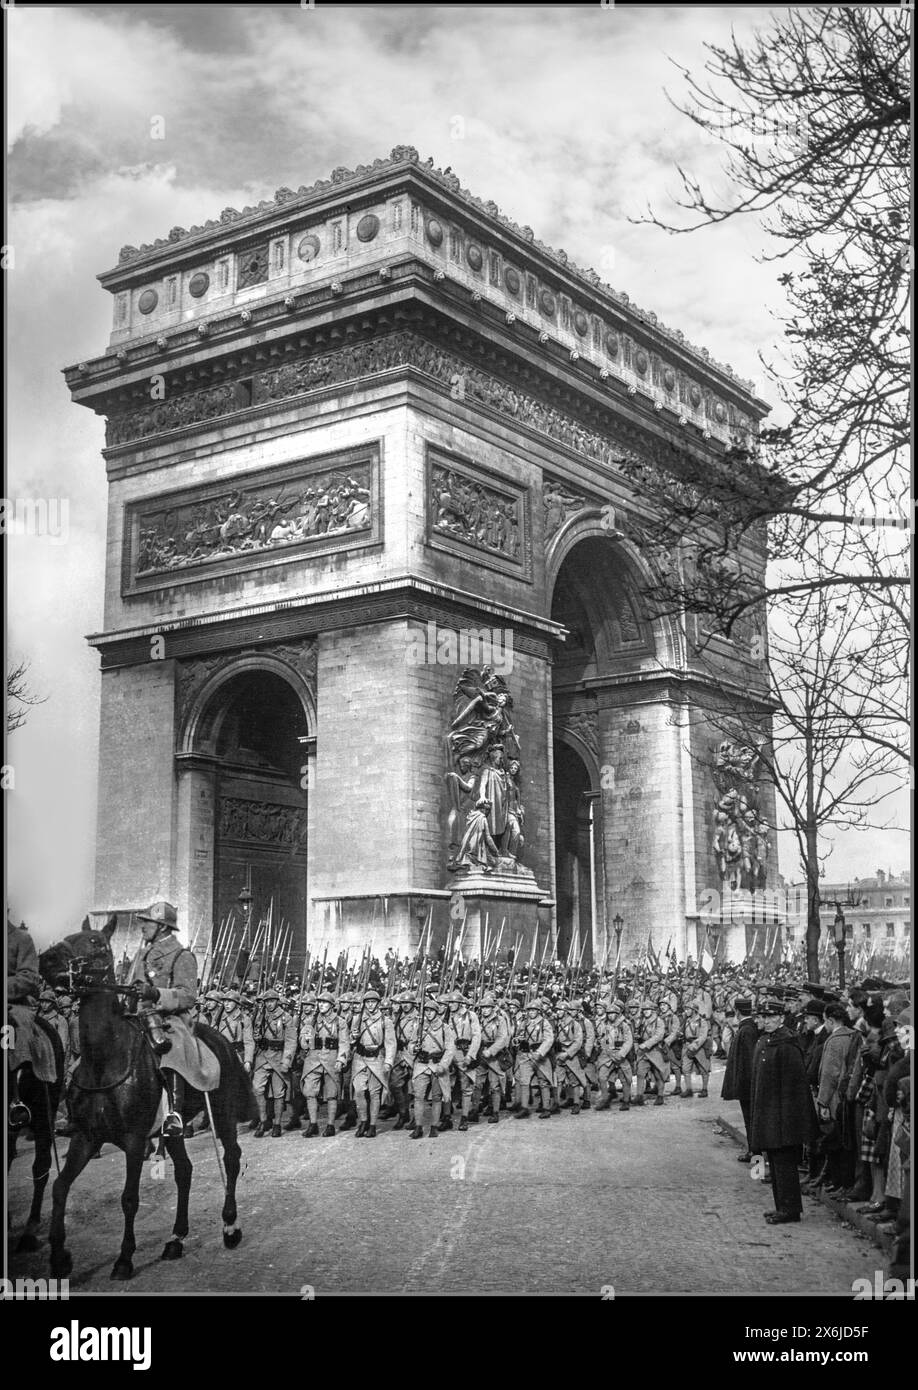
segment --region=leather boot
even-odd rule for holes
[[[367,1122],[362,1120],[357,1125],[355,1137],[357,1139],[364,1137],[367,1129]]]
[[[428,1138],[439,1138],[439,1132],[437,1128],[433,1126],[430,1126]]]
[[[499,1115],[496,1111],[489,1114],[487,1121],[488,1124],[495,1124],[499,1123]]]
[[[370,1123],[365,1130],[364,1137],[371,1138],[377,1137],[377,1133],[376,1126]]]
[[[461,1132],[467,1131],[469,1127],[469,1123],[467,1117],[462,1116],[458,1125],[458,1130]]]
[[[335,1137],[336,1133],[335,1125],[328,1123],[323,1132],[323,1137]]]
[[[319,1132],[319,1128],[318,1123],[310,1122],[304,1133],[304,1138],[309,1138],[318,1136]]]
[[[259,1121],[253,1133],[253,1137],[257,1139],[264,1137],[267,1132],[268,1126],[264,1121]]]
[[[611,1106],[611,1097],[607,1094],[595,1105],[594,1109],[597,1111],[601,1111],[608,1110]]]
[[[419,1139],[423,1138],[423,1128],[420,1126],[415,1126],[411,1131],[410,1138],[415,1139]]]
[[[409,1121],[409,1117],[406,1111],[399,1114],[398,1118],[393,1128],[395,1130],[400,1130],[406,1127]]]
[[[282,1137],[282,1128],[280,1124],[273,1124],[271,1131],[271,1138],[277,1138]]]

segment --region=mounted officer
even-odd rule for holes
[[[153,1052],[161,1059],[179,1041],[178,1030],[190,1031],[197,994],[197,964],[193,954],[177,940],[177,915],[175,907],[166,901],[157,901],[145,912],[136,914],[141,923],[144,946],[134,966],[130,983],[134,985],[139,1004],[138,1014],[145,1027]],[[180,1112],[183,1094],[183,1080],[168,1064],[160,1062],[170,1104],[161,1132],[167,1137],[179,1137],[185,1132]],[[168,1036],[164,1025],[168,1017],[168,1029],[174,1036]]]
[[[19,1072],[24,1065],[31,1064],[33,1072],[39,1080],[55,1081],[54,1054],[49,1040],[35,1023],[37,1003],[42,991],[36,950],[31,937],[25,927],[16,927],[8,918],[7,931],[7,979],[8,1021],[12,1029],[12,1045],[8,1051],[9,1106],[8,1119],[9,1127],[16,1131],[31,1123],[31,1113],[19,1098]]]

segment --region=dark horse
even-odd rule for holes
[[[28,1108],[31,1114],[31,1126],[35,1147],[32,1169],[33,1195],[26,1225],[17,1245],[17,1252],[31,1252],[40,1248],[37,1234],[40,1224],[43,1199],[50,1171],[52,1151],[54,1144],[54,1126],[64,1079],[65,1061],[63,1045],[56,1029],[39,1015],[34,1022],[50,1039],[54,1054],[56,1078],[55,1082],[44,1082],[35,1076],[29,1063],[25,1064],[19,1072],[19,1098]],[[19,1131],[8,1128],[8,1168],[16,1156],[16,1144]]]
[[[126,1011],[121,997],[132,992],[116,984],[110,944],[114,923],[99,931],[85,930],[72,934],[40,956],[41,975],[51,983],[64,977],[79,1000],[80,1061],[68,1091],[75,1130],[63,1169],[52,1187],[53,1205],[50,1234],[52,1276],[67,1277],[74,1263],[65,1246],[65,1208],[70,1187],[102,1143],[110,1143],[124,1150],[127,1171],[121,1201],[125,1224],[120,1252],[111,1272],[112,1279],[126,1280],[133,1274],[134,1221],[139,1202],[139,1185],[148,1138],[154,1129],[164,1085],[157,1059],[146,1039],[142,1023]],[[241,1151],[236,1138],[237,1123],[256,1118],[257,1108],[251,1083],[232,1045],[206,1025],[195,1024],[195,1032],[220,1058],[221,1080],[217,1089],[209,1093],[215,1134],[222,1145],[226,1177],[222,1214],[224,1246],[235,1249],[241,1239],[235,1196]],[[164,1140],[175,1171],[177,1206],[172,1238],[163,1248],[162,1259],[180,1259],[187,1234],[192,1165],[181,1137]],[[186,1083],[182,1114],[186,1122],[202,1109],[205,1097]]]

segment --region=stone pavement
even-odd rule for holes
[[[718,1099],[723,1064],[716,1064],[709,1100],[669,1100],[660,1108],[517,1121],[503,1116],[500,1123],[414,1142],[387,1124],[374,1141],[355,1141],[352,1130],[332,1140],[304,1140],[298,1132],[277,1140],[242,1137],[246,1167],[238,1189],[243,1241],[237,1251],[226,1251],[221,1242],[219,1182],[211,1137],[205,1134],[188,1143],[195,1171],[191,1200],[191,1231],[183,1261],[169,1265],[158,1258],[172,1226],[175,1186],[167,1163],[165,1180],[154,1181],[147,1163],[141,1189],[134,1281],[123,1287],[107,1278],[120,1242],[121,1155],[107,1148],[74,1185],[68,1208],[69,1246],[74,1256],[72,1291],[203,1292],[344,1292],[414,1293],[503,1292],[599,1294],[608,1285],[617,1293],[851,1294],[852,1281],[877,1269],[879,1253],[820,1206],[809,1207],[801,1225],[770,1228],[762,1217],[772,1207],[770,1189],[752,1179],[729,1136],[718,1131],[717,1115],[735,1108]],[[14,1229],[19,1229],[27,1207],[31,1150],[25,1146],[11,1173]],[[41,1254],[12,1257],[11,1277],[46,1274],[46,1248]]]

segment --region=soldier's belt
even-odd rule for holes
[[[518,1053],[527,1053],[532,1050],[532,1046],[527,1043],[518,1043],[516,1049]]]
[[[464,1053],[468,1052],[471,1045],[471,1039],[456,1039],[456,1046]]]
[[[354,1049],[359,1056],[367,1058],[375,1058],[383,1051],[382,1046],[378,1046],[374,1048],[368,1048],[358,1043]]]
[[[329,1037],[316,1037],[314,1044],[314,1050],[336,1050],[338,1046],[338,1042],[337,1038]]]
[[[444,1052],[434,1052],[418,1051],[415,1059],[423,1064],[433,1062],[440,1062],[444,1056]]]
[[[284,1046],[282,1041],[261,1040],[258,1045],[262,1050],[279,1050]]]

